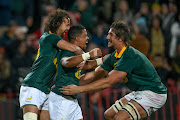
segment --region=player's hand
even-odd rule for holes
[[[101,57],[102,56],[102,52],[100,48],[95,48],[89,52],[90,56],[90,58],[94,59],[98,57]]]
[[[70,85],[66,86],[62,86],[64,87],[60,88],[61,92],[62,93],[66,95],[74,95],[79,93],[78,88],[78,86],[74,85]]]
[[[82,62],[78,65],[77,66],[78,70],[82,70],[82,69],[84,66],[86,62],[87,61],[84,61]]]

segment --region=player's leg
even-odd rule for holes
[[[19,99],[20,103],[20,107],[23,108],[23,116],[24,120],[36,120],[38,119],[39,111],[40,107],[46,99],[46,94],[41,91],[37,89],[32,87],[22,86],[21,86]]]
[[[50,119],[53,120],[62,120],[60,119],[67,120],[78,120],[83,119],[81,109],[79,105],[78,106],[78,101],[76,99],[72,99],[63,97],[60,95],[53,93],[55,92],[50,92],[49,97],[49,107]]]
[[[114,120],[131,120],[131,119],[135,120],[139,120],[144,118],[147,117],[147,113],[146,112],[138,103],[134,101],[131,101],[124,105],[125,106],[121,109],[123,110],[121,110],[115,115]]]
[[[42,105],[40,112],[39,119],[40,120],[50,120],[49,109],[49,95],[47,95],[47,98]]]
[[[61,120],[59,117],[59,113],[60,115],[59,111],[60,112],[57,106],[61,105],[62,100],[60,99],[62,98],[58,97],[60,96],[52,92],[50,92],[49,97],[49,111],[50,119],[52,120],[56,120],[57,119]]]
[[[49,111],[47,110],[42,110],[41,109],[40,114],[39,116],[40,120],[50,120],[50,118]]]
[[[139,120],[151,115],[152,113],[160,108],[164,105],[167,98],[167,94],[158,94],[151,91],[145,90],[147,91],[141,91],[133,92],[125,96],[125,97],[129,102],[126,104],[124,106],[115,116],[114,119],[117,120],[126,120],[130,119]]]
[[[38,115],[39,111],[37,107],[32,105],[27,105],[23,107],[23,119],[26,120],[38,120]]]
[[[128,100],[127,99],[123,97],[124,98],[120,98],[122,99],[116,101],[115,104],[113,104],[110,108],[105,111],[104,115],[106,119],[107,120],[113,120],[114,118],[114,117],[119,110],[121,110],[124,105],[124,104],[128,103]]]

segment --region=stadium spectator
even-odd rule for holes
[[[141,24],[137,23],[134,25],[133,23],[132,25],[134,32],[135,37],[133,38],[131,42],[131,46],[132,46],[141,52],[147,57],[149,57],[150,47],[150,41],[146,38],[145,34],[147,33],[147,29],[145,24]]]
[[[175,57],[177,53],[176,52],[178,40],[180,41],[180,13],[179,11],[176,15],[176,18],[174,23],[172,24],[171,29],[172,38],[170,44],[170,49],[169,54],[171,58],[174,58]]]
[[[7,93],[7,91],[8,93],[7,88],[11,87],[9,86],[10,76],[10,71],[11,71],[10,67],[10,63],[6,58],[4,55],[4,53],[0,51],[0,93],[5,93],[3,92]]]
[[[131,11],[129,10],[129,6],[127,1],[125,0],[121,0],[117,6],[118,6],[118,8],[114,14],[114,20],[121,20],[126,22],[127,23],[131,22],[133,16]]]
[[[163,33],[161,29],[161,21],[159,17],[160,16],[155,16],[152,18],[152,22],[151,35],[151,57],[153,57],[157,54],[161,54],[159,55],[164,56],[164,49],[165,43]]]

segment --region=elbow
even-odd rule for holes
[[[67,62],[62,65],[67,68],[75,67],[75,65],[70,62],[67,61]]]
[[[63,66],[67,68],[72,67],[67,63],[63,65]]]
[[[62,66],[66,67],[70,67],[69,61],[67,60],[62,59],[64,60],[61,61],[62,65]]]

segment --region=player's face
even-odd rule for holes
[[[117,35],[114,33],[112,28],[111,27],[106,38],[108,41],[108,47],[115,47],[113,46],[117,43],[115,42],[119,39],[115,36]]]
[[[86,49],[87,45],[85,44],[89,42],[88,41],[89,37],[88,37],[86,29],[83,29],[81,35],[77,37],[79,43],[79,47],[82,49]]]
[[[57,32],[58,35],[62,37],[63,37],[66,30],[67,32],[70,28],[70,19],[68,18],[64,18],[63,22],[62,23],[59,27],[58,31]]]

